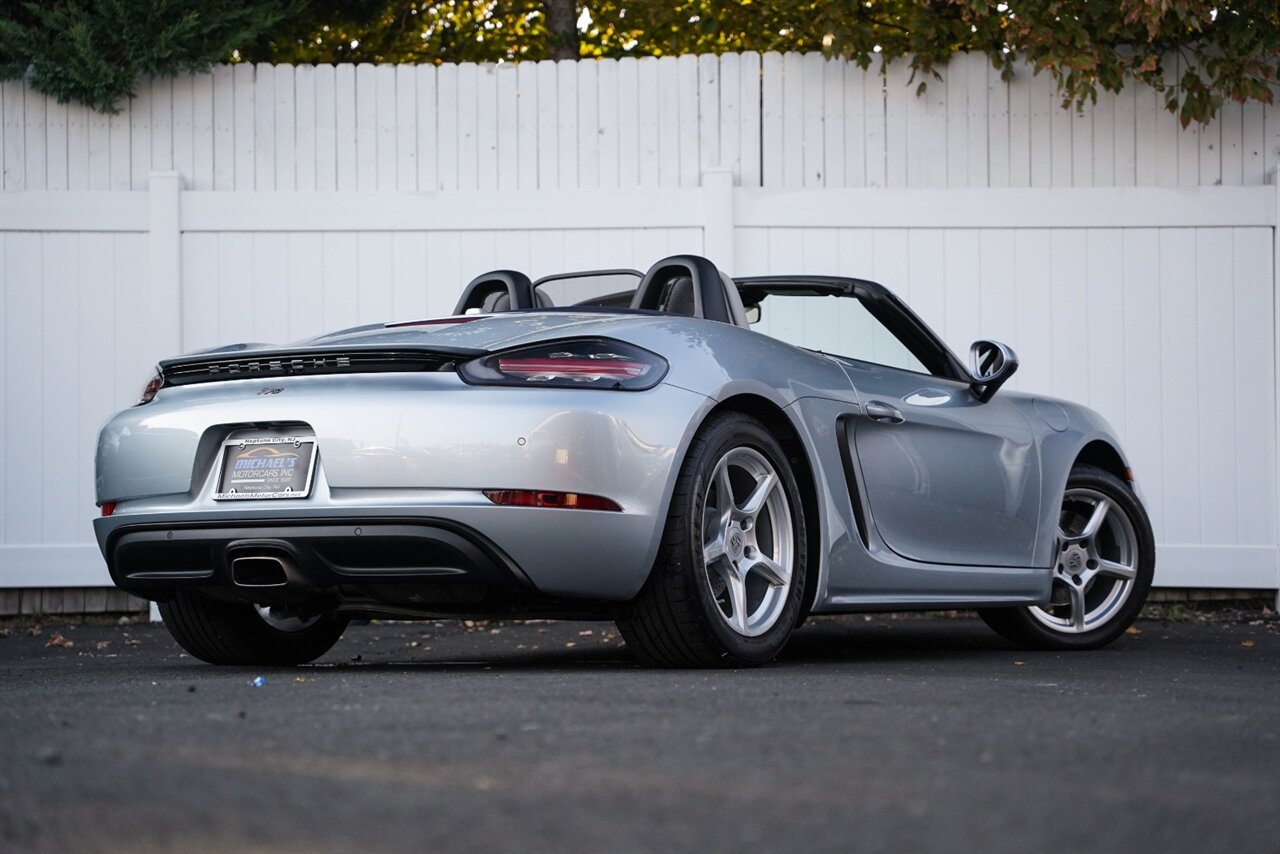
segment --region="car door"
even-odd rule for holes
[[[998,395],[986,402],[979,401],[967,384],[872,363],[841,359],[862,402],[862,413],[851,421],[843,441],[851,442],[861,471],[872,523],[886,544],[899,555],[922,562],[965,565],[1032,566],[1040,506],[1040,467],[1033,433],[1018,408]]]
[[[1041,503],[1039,453],[1033,430],[1016,406],[998,394],[984,403],[970,387],[968,372],[923,322],[882,286],[861,280],[826,277],[763,277],[741,280],[740,290],[756,310],[758,331],[823,353],[843,366],[856,392],[838,434],[856,465],[867,507],[852,506],[851,513],[872,525],[885,544],[902,558],[934,564],[1025,567],[1032,565]]]

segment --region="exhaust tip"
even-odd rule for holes
[[[232,580],[236,586],[260,588],[269,587],[284,587],[288,580],[288,573],[285,561],[281,558],[267,555],[254,555],[234,558],[231,562]]]

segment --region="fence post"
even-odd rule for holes
[[[704,231],[703,254],[725,272],[732,274],[734,266],[734,230],[733,171],[728,168],[714,168],[703,171],[701,184],[703,227]]]
[[[181,238],[180,203],[183,178],[178,172],[151,172],[149,176],[146,305],[147,329],[155,338],[156,351],[176,354],[182,352],[181,277]]]
[[[1275,363],[1276,403],[1276,424],[1280,426],[1280,165],[1272,170],[1270,177],[1275,199],[1275,220],[1273,226],[1273,299],[1274,322],[1273,353]],[[1277,506],[1277,536],[1280,540],[1280,448],[1277,448],[1276,460]],[[1277,567],[1277,587],[1274,605],[1280,611],[1280,567]],[[1280,542],[1276,542],[1276,553],[1280,556]]]

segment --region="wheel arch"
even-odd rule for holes
[[[715,415],[727,412],[737,412],[753,417],[762,422],[782,447],[792,468],[799,489],[806,528],[806,560],[809,570],[806,574],[806,587],[799,618],[803,620],[810,612],[817,594],[819,568],[821,564],[822,538],[818,485],[812,461],[796,427],[784,409],[772,400],[758,394],[742,392],[722,400],[705,414],[703,422]]]
[[[1114,475],[1126,483],[1132,483],[1131,472],[1117,448],[1106,440],[1100,439],[1095,439],[1085,444],[1076,455],[1073,466],[1084,464],[1094,466]]]
[[[1050,434],[1042,445],[1042,463],[1043,467],[1041,531],[1056,530],[1058,509],[1072,472],[1078,465],[1090,465],[1113,475],[1132,488],[1141,502],[1141,496],[1127,461],[1110,431],[1092,430],[1082,435],[1069,432]],[[1053,562],[1052,537],[1039,537],[1036,548],[1036,565],[1048,567]]]

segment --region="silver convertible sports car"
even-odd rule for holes
[[[879,283],[835,276],[729,278],[703,257],[682,255],[662,259],[647,272],[612,270],[556,275],[535,282],[515,271],[495,271],[470,282],[452,316],[357,327],[288,346],[241,344],[163,361],[138,402],[106,423],[97,450],[98,541],[117,586],[155,601],[176,641],[196,658],[223,664],[289,664],[310,661],[331,648],[352,618],[531,617],[613,619],[640,660],[666,666],[747,666],[771,660],[809,614],[975,607],[993,629],[1015,642],[1043,648],[1086,649],[1106,644],[1128,628],[1147,596],[1155,560],[1152,531],[1124,455],[1104,418],[1086,408],[1046,397],[998,391],[1018,366],[1010,348],[987,340],[973,344],[967,369],[914,313]]]

